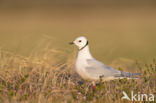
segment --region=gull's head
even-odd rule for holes
[[[80,50],[87,46],[88,44],[88,40],[85,38],[87,37],[81,36],[79,37],[78,37],[72,42],[69,43],[72,44],[76,44],[74,45],[78,46],[79,50]]]

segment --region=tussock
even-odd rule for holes
[[[137,68],[142,74],[141,78],[136,80],[129,80],[125,79],[121,80],[117,80],[103,83],[102,81],[97,82],[97,86],[96,86],[95,90],[90,89],[90,82],[81,80],[78,76],[74,71],[74,59],[67,58],[62,61],[57,61],[57,55],[64,55],[60,52],[55,50],[48,50],[45,52],[34,55],[36,56],[25,57],[8,52],[4,51],[1,51],[0,56],[0,102],[3,103],[73,103],[77,102],[79,103],[83,102],[100,103],[122,103],[120,102],[126,103],[129,101],[125,100],[121,100],[123,90],[129,94],[132,90],[135,92],[148,93],[146,94],[152,93],[156,93],[156,61],[153,59],[153,63],[144,65],[145,66],[140,66],[140,64],[136,64],[138,68]]]

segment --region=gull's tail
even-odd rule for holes
[[[123,77],[127,77],[134,78],[132,77],[136,78],[133,76],[137,76],[142,74],[140,73],[133,73],[125,72],[121,72],[121,76]]]

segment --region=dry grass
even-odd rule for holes
[[[0,76],[0,103],[62,103],[89,102],[93,103],[100,102],[112,103],[129,102],[121,100],[122,92],[124,89],[130,96],[130,91],[145,93],[156,93],[156,61],[153,61],[150,65],[151,58],[155,58],[156,49],[154,44],[156,44],[156,28],[155,30],[156,22],[156,8],[154,0],[145,0],[133,1],[129,0],[119,1],[115,0],[108,2],[104,1],[100,2],[96,0],[89,0],[85,1],[71,0],[64,1],[58,0],[57,1],[51,0],[48,3],[48,0],[0,0]],[[90,89],[90,82],[81,80],[81,78],[74,72],[74,58],[76,53],[69,57],[68,54],[71,54],[73,48],[68,46],[68,42],[81,35],[85,35],[88,38],[92,54],[99,60],[113,67],[121,67],[124,71],[135,72],[141,72],[142,74],[140,79],[136,80],[119,80],[107,82],[98,82],[95,90]],[[150,64],[137,63],[135,63],[135,60],[139,60],[139,62],[146,62]]]
[[[61,53],[53,50],[50,50],[43,53],[37,53],[33,56],[29,57],[24,57],[17,55],[4,51],[0,51],[0,102],[3,103],[62,103],[89,102],[94,103],[98,102],[99,103],[103,102],[110,103],[116,102],[117,103],[123,102],[124,103],[129,102],[121,100],[123,90],[129,94],[132,90],[135,92],[147,93],[152,93],[156,94],[156,61],[153,60],[153,63],[142,66],[137,64],[139,70],[142,74],[141,79],[135,80],[119,80],[107,82],[103,83],[100,81],[94,91],[91,89],[89,87],[90,82],[86,81],[82,81],[76,74],[74,71],[74,60],[70,59],[69,58],[63,61],[55,62],[57,55],[61,55]]]

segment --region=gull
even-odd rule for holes
[[[82,36],[79,37],[78,37],[72,42],[70,42],[70,44],[74,44],[78,47],[79,51],[78,49],[78,54],[75,65],[76,72],[85,80],[97,81],[97,79],[98,81],[101,77],[103,81],[108,81],[116,79],[131,78],[135,78],[132,76],[140,75],[140,73],[131,73],[120,71],[110,67],[95,59],[91,54],[89,48],[89,43],[86,37]]]

